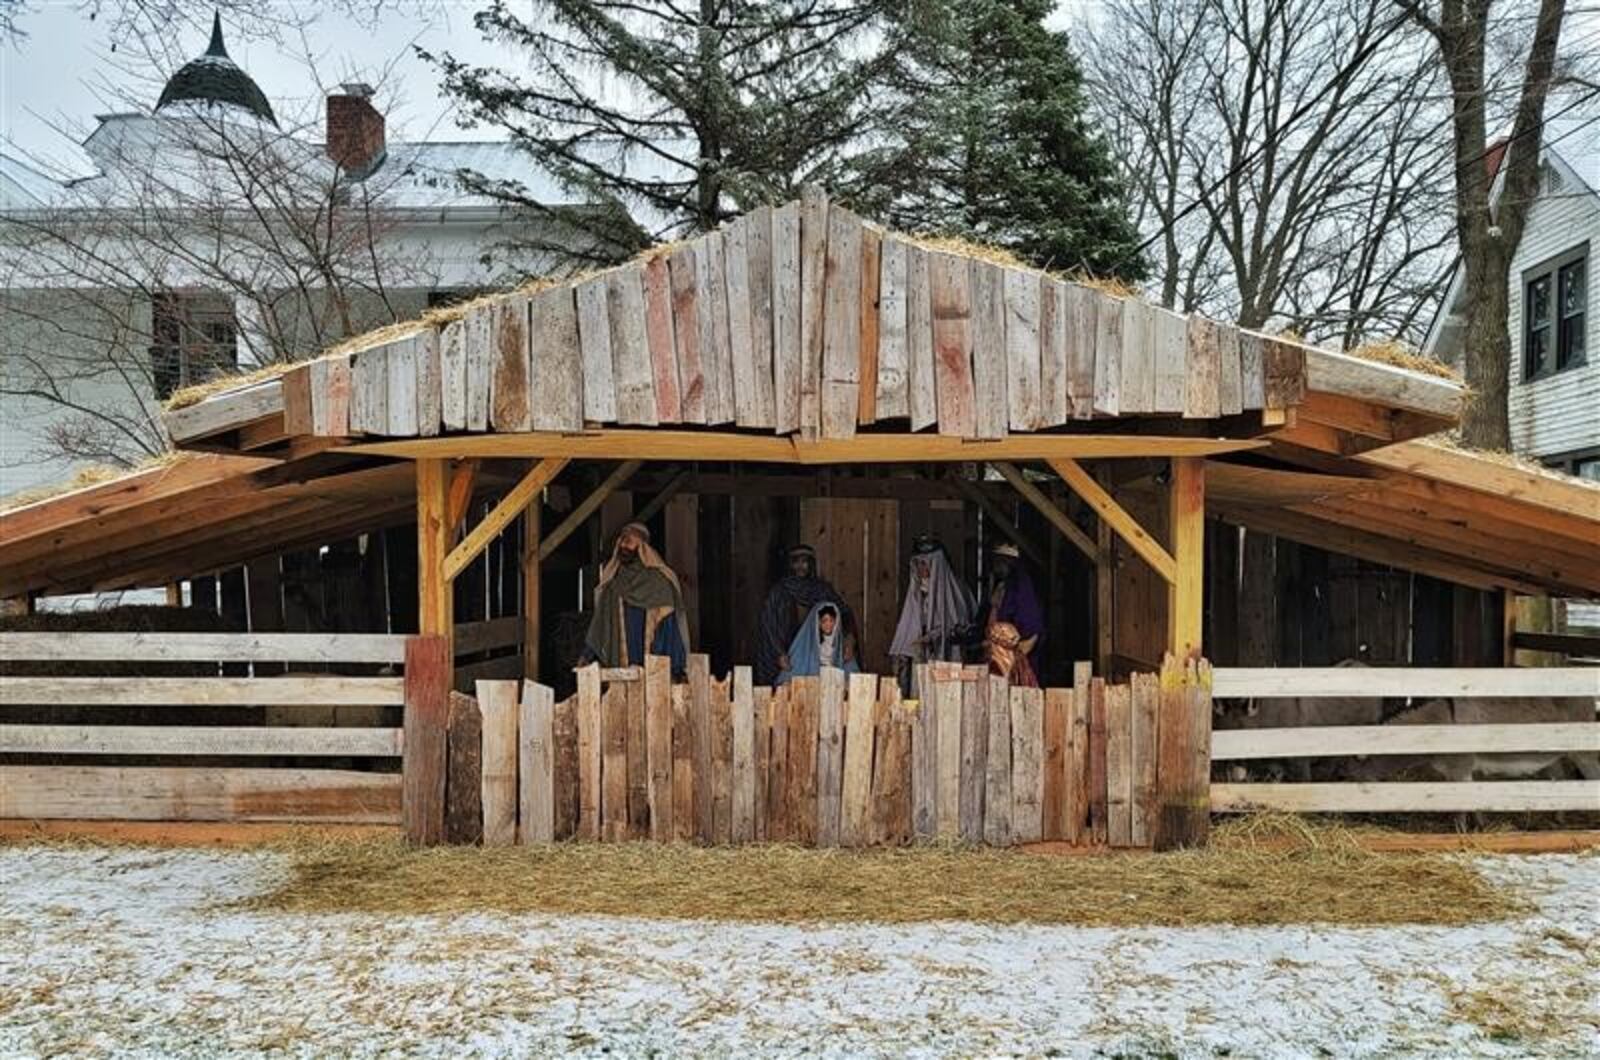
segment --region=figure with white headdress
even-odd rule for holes
[[[646,654],[668,656],[674,676],[685,674],[690,638],[679,579],[651,544],[649,530],[641,523],[629,523],[619,532],[610,559],[603,565],[595,589],[595,608],[586,639],[585,661],[598,661],[604,668],[643,665]]]
[[[1002,542],[991,549],[990,588],[978,623],[984,632],[984,651],[991,673],[1006,677],[1013,685],[1038,688],[1037,670],[1034,661],[1044,630],[1044,613],[1034,582],[1022,562],[1018,548],[1013,544]]]
[[[931,536],[920,535],[914,544],[909,574],[909,584],[890,650],[898,669],[903,687],[908,687],[912,667],[917,664],[940,661],[963,661],[963,645],[971,638],[977,613],[976,601],[968,587],[957,577],[941,544]]]

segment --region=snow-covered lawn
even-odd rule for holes
[[[0,1055],[71,1055],[688,1055],[1441,1056],[1600,1056],[1600,856],[1480,857],[1474,861],[1490,878],[1533,899],[1538,911],[1525,919],[1455,928],[1079,928],[945,924],[804,927],[491,914],[456,917],[245,912],[226,904],[274,888],[290,870],[279,852],[25,846],[0,847]]]

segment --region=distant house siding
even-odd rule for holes
[[[1509,328],[1513,352],[1510,383],[1509,414],[1513,450],[1541,459],[1600,446],[1600,200],[1569,178],[1533,203],[1521,243],[1511,265]],[[1529,382],[1524,382],[1523,272],[1586,242],[1590,245],[1587,270],[1586,364]]]

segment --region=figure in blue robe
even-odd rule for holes
[[[843,627],[839,605],[822,601],[811,608],[788,648],[789,667],[779,673],[775,683],[781,686],[796,676],[819,676],[822,666],[831,666],[852,673],[859,673],[853,642]]]

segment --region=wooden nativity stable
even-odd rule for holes
[[[544,281],[377,333],[289,370],[219,388],[166,414],[181,460],[0,514],[0,597],[187,582],[244,630],[426,637],[427,710],[405,709],[408,805],[429,805],[418,838],[442,837],[448,691],[480,679],[537,678],[544,693],[498,712],[544,733],[511,777],[540,776],[538,747],[554,746],[548,790],[510,800],[543,822],[532,834],[814,838],[853,819],[855,838],[945,834],[1144,843],[1203,835],[1210,740],[1210,660],[1222,660],[1241,695],[1304,640],[1302,614],[1325,595],[1294,549],[1334,552],[1349,569],[1430,578],[1466,594],[1430,603],[1408,579],[1405,596],[1343,584],[1352,617],[1324,642],[1382,643],[1374,662],[1510,663],[1517,597],[1600,596],[1600,491],[1574,480],[1463,451],[1428,437],[1455,425],[1464,389],[1452,379],[1259,334],[1020,266],[984,249],[887,233],[811,189],[796,203],[754,210],[717,231],[596,274]],[[867,674],[892,673],[886,651],[906,586],[911,537],[938,535],[961,576],[976,583],[993,542],[1015,542],[1040,582],[1050,613],[1040,697],[1019,700],[960,668],[917,675],[922,700],[955,703],[951,714],[912,714],[887,684],[811,682],[783,694],[748,687],[756,613],[790,543],[805,540],[859,619]],[[646,674],[572,671],[593,570],[619,527],[641,520],[684,583],[696,660],[687,689]],[[1462,652],[1422,660],[1413,620],[1437,612]],[[773,758],[781,714],[786,748],[806,747],[793,794]],[[995,755],[972,757],[971,740],[1005,748],[1005,797],[993,795]],[[440,777],[413,792],[410,760],[426,747]],[[490,739],[482,736],[483,823],[492,829]],[[981,808],[1021,807],[1023,786],[1039,795],[992,827]],[[710,781],[721,760],[756,786]],[[1331,664],[1330,643],[1292,662]],[[370,649],[397,665],[405,652]]]

